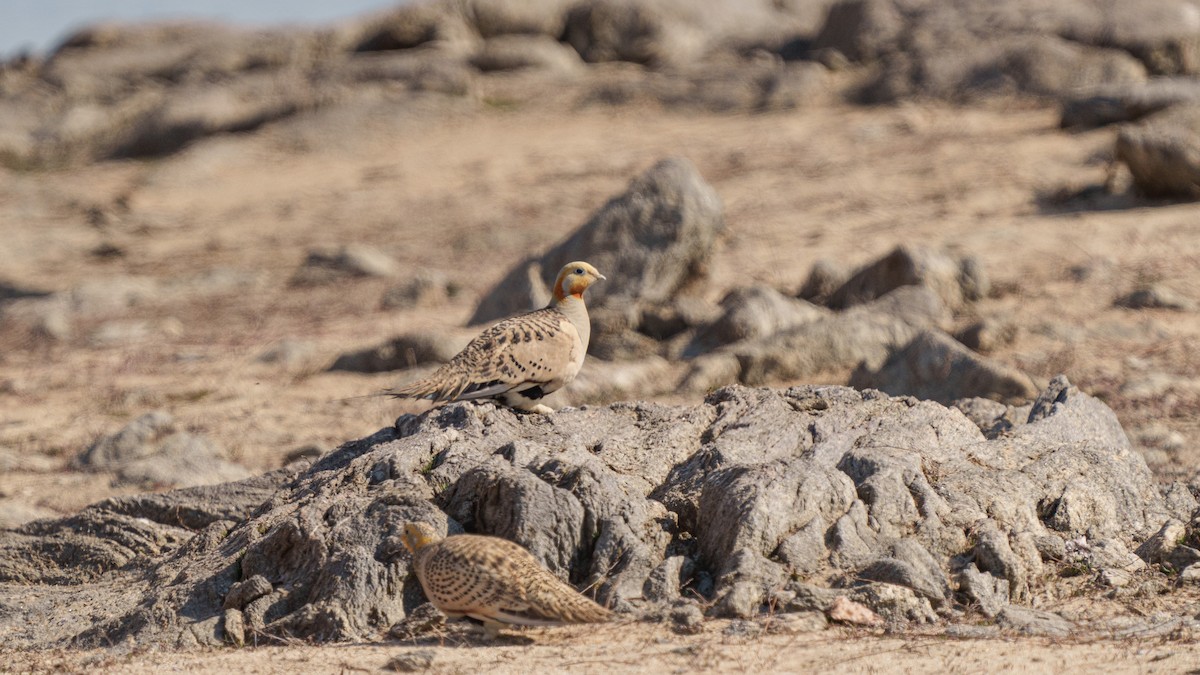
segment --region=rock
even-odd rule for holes
[[[116,474],[118,482],[162,486],[176,486],[185,487],[241,480],[249,475],[245,469],[224,460],[224,450],[205,437],[187,432],[175,432],[173,417],[162,411],[154,411],[138,418],[116,433],[99,439],[76,458],[76,466],[95,471],[110,471]]]
[[[1022,416],[1013,408],[997,401],[985,398],[974,397],[954,401],[951,405],[962,412],[990,439],[997,437],[1001,434],[1024,422],[1028,415],[1027,409]]]
[[[1196,41],[1197,25],[1194,6],[1180,0],[1148,0],[1132,5],[1121,3],[1104,6],[1103,11],[1094,11],[1067,25],[1062,33],[1073,39],[1084,43],[1124,50],[1139,60],[1152,73],[1158,75],[1194,75],[1200,67],[1200,45]]]
[[[1149,196],[1195,198],[1200,196],[1200,140],[1195,131],[1200,122],[1200,105],[1179,105],[1150,116],[1137,124],[1123,127],[1118,134],[1114,150],[1115,160],[1127,165],[1137,189]]]
[[[222,629],[225,635],[225,639],[231,644],[237,647],[242,647],[245,643],[246,632],[245,619],[243,612],[238,609],[226,609],[223,614],[222,619]]]
[[[813,51],[834,50],[853,62],[868,63],[876,61],[897,50],[905,24],[895,2],[891,0],[841,0],[830,7],[823,26],[812,42]]]
[[[671,610],[670,617],[673,624],[672,628],[674,632],[688,635],[702,632],[704,616],[703,612],[695,602],[683,602],[678,604]]]
[[[760,111],[787,111],[811,106],[828,98],[832,88],[828,69],[817,63],[788,63],[761,80],[762,92],[757,107]]]
[[[537,35],[553,38],[561,36],[565,27],[567,12],[573,0],[474,0],[468,4],[474,26],[484,38],[509,35]]]
[[[855,589],[854,599],[863,606],[873,609],[883,621],[890,623],[935,623],[939,619],[928,598],[920,596],[908,587],[884,583],[869,583]]]
[[[981,613],[990,618],[996,617],[1002,609],[1009,604],[1009,584],[1005,578],[988,573],[979,571],[975,565],[968,565],[960,571],[958,578],[959,592],[964,598],[964,602],[976,605]]]
[[[1133,578],[1131,573],[1123,569],[1115,568],[1102,569],[1097,580],[1102,584],[1111,588],[1120,588],[1126,586],[1131,582]]]
[[[939,564],[921,544],[911,540],[900,540],[891,545],[891,555],[878,559],[858,571],[858,579],[902,586],[910,589],[936,607],[945,603],[951,597],[951,590],[945,574]]]
[[[796,296],[815,304],[827,304],[835,292],[849,280],[852,271],[836,261],[825,259],[819,259],[812,267],[808,276]]]
[[[403,370],[426,364],[440,364],[450,361],[472,339],[465,333],[448,335],[441,332],[413,332],[397,336],[379,346],[341,354],[329,367],[329,371],[345,371],[370,373]]]
[[[1066,637],[1073,631],[1073,624],[1057,614],[1048,611],[1010,605],[1003,608],[997,616],[997,623],[1002,627],[1023,635],[1057,637]]]
[[[395,276],[399,271],[399,264],[389,256],[369,246],[353,244],[334,250],[316,250],[310,251],[304,263],[293,276],[289,282],[292,286],[308,286],[323,285],[354,277],[386,277]]]
[[[683,556],[672,556],[665,559],[651,571],[643,586],[643,597],[651,602],[658,603],[672,602],[680,598],[680,590],[684,577],[684,570],[688,560]]]
[[[782,380],[807,377],[823,372],[852,368],[860,363],[878,369],[892,353],[915,337],[922,327],[941,323],[945,309],[935,294],[921,287],[899,288],[872,303],[808,322],[766,338],[741,342],[728,348],[738,361],[738,379],[745,384],[762,384],[772,379]],[[683,388],[694,389],[698,386],[697,378],[690,374],[684,378]],[[693,374],[699,366],[693,366]]]
[[[384,310],[401,310],[415,308],[439,307],[458,294],[459,290],[444,274],[434,272],[424,272],[417,275],[388,289],[382,297],[380,307]]]
[[[1117,299],[1114,304],[1118,306],[1133,309],[1144,309],[1148,308],[1161,309],[1169,309],[1181,311],[1195,311],[1196,303],[1192,300],[1167,287],[1160,284],[1155,284],[1150,286],[1137,289]]]
[[[626,61],[646,65],[655,65],[683,60],[682,55],[676,53],[667,17],[654,5],[618,0],[603,0],[576,5],[568,14],[564,35],[565,39],[587,62]]]
[[[1062,128],[1093,128],[1115,123],[1135,121],[1177,104],[1200,104],[1200,83],[1190,77],[1164,77],[1151,79],[1144,83],[1104,87],[1069,97],[1063,103],[1060,124]]]
[[[656,340],[666,340],[674,337],[689,329],[708,324],[717,319],[721,314],[721,308],[701,298],[682,296],[664,304],[647,305],[642,308],[637,327],[638,331]]]
[[[74,461],[77,467],[101,470],[110,469],[125,462],[152,454],[155,449],[154,444],[175,431],[174,417],[164,411],[154,411],[140,416],[115,433],[98,439]]]
[[[471,64],[483,72],[508,71],[526,69],[539,69],[561,73],[571,73],[579,71],[583,66],[578,53],[549,36],[536,36],[508,35],[487,40],[479,52],[471,58]]]
[[[1148,537],[1168,519],[1161,495],[1141,456],[1132,450],[1112,411],[1058,377],[1032,407],[1027,422],[990,441],[961,412],[930,402],[830,386],[770,390],[726,387],[693,407],[628,402],[530,417],[487,402],[451,403],[333,450],[310,465],[295,464],[252,485],[251,481],[101,503],[69,518],[37,522],[0,535],[0,579],[27,584],[73,583],[72,593],[112,608],[106,618],[77,617],[74,607],[42,603],[39,587],[7,586],[7,603],[18,610],[0,616],[0,630],[9,635],[38,615],[58,628],[38,636],[25,631],[14,646],[59,645],[222,643],[227,601],[242,613],[246,634],[328,641],[369,639],[416,611],[423,599],[398,534],[406,521],[428,522],[443,531],[471,531],[507,537],[526,547],[555,573],[621,612],[654,611],[655,595],[673,609],[677,582],[711,603],[711,614],[754,619],[767,608],[824,612],[837,621],[928,622],[947,595],[946,570],[971,565],[1011,590],[1018,603],[1040,582],[1041,538],[1072,538],[1072,555],[1097,551],[1118,560],[1119,547],[1104,540]],[[1010,605],[999,612],[1001,624],[1020,630],[1062,633],[1064,620],[1015,612]],[[857,579],[862,572],[902,583],[857,582],[843,589],[820,588],[831,579]],[[833,606],[838,595],[867,609],[844,615]]]
[[[1177,519],[1189,518],[1200,506],[1188,486],[1180,481],[1173,481],[1164,492],[1164,500],[1167,511]]]
[[[1179,582],[1193,584],[1200,584],[1200,564],[1194,563],[1181,571],[1179,575]]]
[[[384,669],[396,672],[418,672],[427,670],[433,667],[436,657],[436,652],[431,649],[417,649],[405,652],[392,658],[385,664]]]
[[[830,307],[842,309],[872,301],[902,286],[917,285],[928,287],[940,297],[945,306],[952,311],[961,308],[968,300],[968,294],[964,292],[964,276],[962,263],[943,253],[926,248],[902,245],[881,259],[862,268],[831,294],[828,303]],[[976,295],[977,279],[966,285],[970,290],[970,295]]]
[[[861,625],[868,626],[881,625],[884,621],[880,616],[868,608],[844,596],[840,596],[835,599],[827,612],[828,617],[832,621],[854,625]]]
[[[274,590],[271,584],[263,575],[256,575],[248,579],[234,583],[225,597],[223,607],[227,609],[241,609],[258,599],[270,594]]]
[[[1016,322],[1011,320],[983,319],[964,328],[954,336],[956,340],[969,349],[986,354],[994,352],[1011,345],[1016,339],[1020,329]]]
[[[1200,550],[1191,546],[1180,544],[1172,549],[1165,555],[1164,562],[1168,564],[1173,568],[1177,570],[1182,570],[1193,566],[1200,562]]]
[[[941,331],[924,330],[893,355],[878,369],[859,368],[851,376],[849,384],[857,388],[875,388],[893,395],[909,395],[948,404],[957,399],[969,397],[991,398],[1007,403],[1016,404],[1028,401],[1037,396],[1037,389],[1029,376],[1012,368],[971,351]]]
[[[721,301],[722,315],[712,323],[698,331],[685,353],[699,354],[720,346],[748,339],[764,338],[813,320],[827,316],[829,312],[807,302],[789,297],[767,286],[760,285],[733,289]]]
[[[722,207],[716,192],[702,179],[690,162],[681,158],[664,159],[632,181],[624,193],[612,199],[569,237],[538,258],[525,261],[514,267],[496,287],[482,299],[468,323],[479,324],[547,304],[551,279],[538,284],[531,281],[539,274],[554,274],[571,260],[587,259],[609,278],[590,291],[589,307],[594,309],[609,305],[638,309],[644,304],[663,304],[675,297],[682,288],[702,278],[718,234],[724,230]]]
[[[451,2],[418,2],[399,6],[388,13],[370,21],[361,30],[353,49],[357,53],[412,49],[424,46],[434,46],[450,52],[467,51],[477,38],[462,9]]]
[[[880,102],[922,97],[964,100],[1000,95],[1029,94],[1053,98],[1100,86],[1139,83],[1146,79],[1146,64],[1100,37],[1107,31],[1122,32],[1133,23],[1149,34],[1162,29],[1143,17],[1113,11],[1099,12],[1088,2],[1064,2],[1049,6],[1031,1],[1011,0],[1001,8],[979,1],[906,5],[901,13],[903,23],[897,28],[885,2],[845,4],[843,12],[831,12],[828,19],[842,22],[822,31],[839,39],[835,42],[867,56],[886,55],[876,66],[876,77],[858,93],[863,100]],[[1096,37],[1090,41],[1068,37],[1085,34]]]

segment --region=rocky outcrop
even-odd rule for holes
[[[586,259],[609,278],[596,286],[590,291],[589,307],[600,308],[612,304],[635,312],[644,305],[666,303],[682,289],[703,277],[716,238],[725,228],[720,198],[686,158],[664,159],[631,181],[625,192],[613,198],[565,240],[539,256],[519,263],[478,305],[469,322],[475,325],[546,305],[549,297],[548,288],[558,270],[570,261]]]
[[[1178,105],[1151,116],[1137,124],[1124,127],[1119,132],[1115,147],[1115,159],[1127,166],[1139,191],[1152,197],[1180,197],[1194,199],[1200,196],[1200,136],[1196,131],[1200,122],[1200,105]]]
[[[634,402],[565,411],[550,416],[522,415],[485,403],[452,404],[338,448],[311,465],[246,482],[101,503],[72,518],[35,523],[0,535],[0,559],[6,603],[45,582],[76,584],[81,597],[102,597],[99,579],[131,578],[119,616],[73,633],[27,644],[204,644],[288,636],[322,640],[372,639],[421,603],[398,533],[405,521],[422,520],[444,530],[483,532],[517,540],[560,577],[593,590],[598,600],[620,611],[642,611],[674,600],[684,588],[712,599],[711,615],[751,616],[770,604],[778,611],[826,610],[840,594],[891,621],[930,621],[959,601],[954,589],[990,606],[995,614],[1026,602],[1043,582],[1045,561],[1068,557],[1084,536],[1094,559],[1110,566],[1134,564],[1128,551],[1163,527],[1169,515],[1142,458],[1132,450],[1112,412],[1059,377],[1008,432],[990,439],[956,408],[839,387],[800,387],[779,391],[733,387],[715,392],[700,405],[674,407]],[[1,623],[28,619],[19,613],[2,615]]]

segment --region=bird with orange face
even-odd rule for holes
[[[541,413],[554,412],[540,400],[571,382],[582,368],[590,338],[590,321],[582,294],[590,285],[606,278],[590,264],[578,260],[563,267],[554,284],[552,302],[545,308],[506,319],[492,326],[475,338],[450,361],[425,378],[387,392],[394,397],[425,399],[440,402],[492,398],[518,410]]]

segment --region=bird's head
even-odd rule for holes
[[[437,542],[442,538],[432,526],[426,523],[420,522],[410,522],[405,525],[401,538],[404,545],[410,553],[415,554],[421,549],[426,546]]]
[[[584,291],[595,281],[607,279],[600,272],[587,262],[577,261],[566,264],[559,273],[554,288],[554,296],[556,300],[561,301],[571,296],[581,299]]]

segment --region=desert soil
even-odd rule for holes
[[[378,343],[405,329],[461,327],[477,300],[511,265],[565,237],[633,177],[666,155],[687,156],[723,198],[729,232],[715,256],[710,296],[755,281],[794,291],[818,259],[863,264],[908,241],[977,256],[1000,292],[974,305],[975,315],[1014,322],[1018,339],[992,355],[1044,381],[1060,372],[1112,406],[1160,479],[1194,481],[1200,461],[1200,358],[1194,350],[1200,320],[1195,313],[1115,308],[1113,298],[1149,281],[1163,281],[1190,297],[1200,297],[1196,207],[1119,195],[1072,198],[1104,181],[1114,136],[1111,128],[1074,134],[1057,129],[1057,109],[1028,103],[962,107],[931,103],[867,108],[834,103],[758,115],[670,111],[658,106],[581,107],[561,96],[526,104],[501,80],[484,83],[478,105],[450,106],[436,114],[316,112],[248,133],[207,139],[163,160],[102,163],[58,171],[0,171],[0,269],[7,280],[46,290],[66,290],[91,281],[131,278],[198,286],[216,269],[253,279],[235,291],[158,293],[135,305],[81,319],[65,343],[8,333],[0,350],[0,446],[18,460],[0,475],[0,499],[45,516],[68,514],[104,497],[143,490],[69,468],[70,460],[97,438],[152,409],[169,409],[181,426],[214,439],[252,473],[281,466],[295,449],[312,444],[328,448],[375,431],[421,405],[367,396],[399,381],[404,375],[326,372],[337,354]],[[594,672],[736,671],[1062,671],[1177,672],[1200,668],[1200,648],[1158,640],[960,639],[837,628],[815,633],[740,634],[727,622],[711,621],[700,636],[680,636],[653,625],[527,631],[496,646],[382,643],[332,646],[295,645],[180,653],[103,651],[7,654],[5,670],[315,672],[378,671],[405,650],[432,649],[435,672],[562,670]],[[312,248],[358,242],[373,245],[399,261],[409,277],[422,269],[446,272],[462,290],[441,307],[383,311],[379,298],[395,280],[367,279],[300,289],[286,283]],[[269,364],[256,358],[287,340],[302,346],[299,357]],[[141,322],[141,335],[99,341],[96,329]],[[828,373],[823,381],[844,383],[847,373]],[[94,254],[110,243],[122,256]]]

